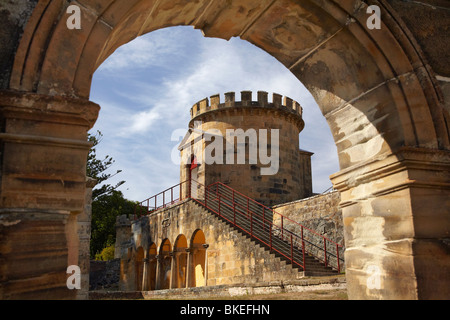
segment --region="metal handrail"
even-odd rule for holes
[[[217,184],[227,188],[244,197],[248,199],[258,205],[267,209],[271,211],[275,214],[280,216],[282,220],[283,219],[287,220],[290,222],[302,227],[307,230],[310,231],[318,236],[323,238],[330,242],[331,242],[343,248],[343,246],[337,243],[330,239],[319,234],[313,230],[281,214],[259,202],[243,194],[236,190],[235,190],[228,186],[220,182],[216,182],[207,187],[209,188],[212,186]]]
[[[340,272],[340,261],[343,261],[338,251],[345,248],[343,246],[325,237],[295,221],[282,215],[270,208],[220,182],[214,183],[207,187],[196,181],[187,180],[180,183],[138,203],[135,207],[134,219],[138,216],[142,216],[143,209],[146,215],[151,214],[159,210],[178,203],[186,199],[191,199],[202,205],[220,217],[264,244],[272,251],[276,251],[295,264],[299,266],[304,270],[306,269],[305,255],[306,251],[305,242],[310,247],[315,247],[319,251],[323,251],[323,259],[317,254],[313,254],[317,259],[321,260],[327,266],[331,257],[336,258],[336,264],[335,268]],[[273,243],[277,238],[284,241],[284,245],[290,245],[290,251],[289,256],[279,248],[275,247]],[[308,237],[303,236],[305,231],[319,237],[323,240],[323,249]],[[284,224],[285,220],[300,227],[300,235],[286,228]],[[302,261],[294,259],[294,238],[296,243],[300,243],[299,249],[302,256]],[[278,225],[273,222],[274,215],[279,215],[281,224],[282,225]],[[194,182],[197,189],[196,197],[192,197],[192,185]],[[327,241],[335,247],[336,251],[331,250],[327,250]],[[226,210],[233,212],[233,218],[224,216]],[[270,220],[266,219],[266,211],[268,216],[271,214]],[[178,197],[174,196],[174,191],[179,193]],[[217,202],[217,208],[210,204]],[[170,197],[165,195],[170,191]],[[246,221],[247,226],[244,225],[242,221]],[[262,210],[262,214],[257,212],[258,210]],[[264,235],[267,239],[262,239]],[[139,207],[139,213],[136,212]]]
[[[219,204],[223,204],[231,208],[231,206],[222,200],[220,199],[220,195],[218,195],[218,198],[213,200],[209,199],[209,201],[218,201],[218,209],[215,209],[208,205],[208,201],[207,190],[205,193],[205,202],[201,202],[201,201],[197,199],[192,199],[195,201],[206,207],[209,210],[216,214],[223,219],[229,222],[242,231],[250,235],[251,239],[255,239],[264,244],[268,246],[271,251],[275,251],[290,260],[292,264],[295,264],[301,267],[305,270],[305,263],[302,264],[298,261],[294,260],[293,255],[293,242],[291,238],[291,249],[290,247],[291,257],[287,256],[283,251],[276,247],[272,243],[272,232],[269,233],[269,237],[270,241],[268,243],[258,235],[258,233],[253,232],[253,222],[260,223],[260,221],[251,219],[250,222],[250,230],[240,224],[236,222],[235,215],[233,220],[231,220],[222,214],[223,210]],[[253,212],[249,211],[250,218]],[[299,237],[293,234],[292,237],[294,236]]]
[[[327,266],[329,261],[328,260],[328,256],[336,258],[336,267],[339,273],[340,271],[340,260],[344,261],[339,254],[339,249],[344,249],[344,247],[330,239],[319,234],[313,230],[295,221],[280,214],[274,210],[268,207],[232,188],[220,182],[216,182],[207,187],[210,189],[217,185],[218,186],[224,187],[229,190],[233,195],[233,199],[236,193],[247,200],[247,212],[250,211],[249,204],[250,201],[265,210],[269,210],[274,216],[276,215],[280,216],[281,226],[276,224],[272,222],[265,222],[263,216],[263,224],[268,224],[272,225],[272,229],[276,226],[281,232],[281,238],[284,239],[285,238],[284,233],[287,232],[291,237],[297,237],[301,238],[302,247],[304,248],[304,242],[306,242],[312,246],[316,247],[319,250],[324,252],[324,258],[322,259],[316,255],[316,258],[320,259]],[[309,232],[323,240],[323,248],[308,240],[303,235],[305,230],[309,231]],[[284,225],[284,220],[294,224],[300,227],[301,232],[301,236],[299,236],[290,230],[286,229]],[[335,246],[336,251],[331,250],[327,250],[327,241]],[[216,188],[217,192],[219,192],[219,188]],[[230,199],[228,196],[228,200]],[[243,206],[239,204],[237,205]]]
[[[189,180],[180,183],[146,199],[136,204],[134,210],[134,220],[141,216],[146,215],[175,204],[191,197],[191,185]],[[183,187],[186,187],[186,183],[188,188],[187,191],[183,192]],[[170,194],[166,196],[166,195],[170,190]],[[141,213],[145,210],[144,214]],[[176,195],[178,192],[178,198]]]

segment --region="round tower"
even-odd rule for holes
[[[241,91],[241,101],[236,101],[234,92],[225,93],[225,102],[220,102],[220,95],[215,95],[200,101],[191,108],[191,117],[188,134],[180,145],[182,159],[180,176],[181,181],[194,180],[206,186],[216,182],[221,182],[255,200],[269,206],[305,198],[312,195],[311,162],[312,153],[299,149],[299,134],[303,129],[302,108],[299,103],[287,97],[274,93],[271,103],[268,99],[268,92],[258,91],[256,101],[252,101],[252,91]]]

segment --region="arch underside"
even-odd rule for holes
[[[361,1],[346,1],[343,5],[336,1],[312,0],[299,2],[290,0],[212,1],[163,0],[147,1],[94,1],[80,0],[74,3],[81,7],[82,30],[69,30],[66,25],[64,1],[39,1],[28,24],[17,54],[10,84],[11,89],[47,95],[73,96],[88,99],[92,76],[98,66],[120,46],[143,34],[165,27],[189,25],[202,30],[205,36],[225,39],[239,37],[261,48],[279,60],[308,88],[315,98],[329,124],[338,149],[341,169],[393,152],[404,146],[423,147],[433,149],[449,147],[449,138],[443,108],[432,85],[429,72],[418,52],[386,7],[382,7],[383,24],[381,30],[367,30],[367,5]]]
[[[64,109],[70,104],[70,113],[82,112],[84,103],[89,104],[90,87],[93,73],[118,47],[148,32],[171,26],[191,26],[202,31],[205,36],[226,39],[239,37],[257,46],[277,59],[297,77],[312,93],[328,122],[338,150],[341,172],[331,179],[341,192],[346,238],[346,262],[349,291],[370,297],[364,284],[368,276],[365,266],[372,263],[380,267],[383,277],[383,292],[376,291],[371,297],[402,297],[433,296],[440,289],[449,291],[442,279],[449,264],[448,249],[441,240],[448,237],[449,151],[449,114],[444,110],[441,91],[415,40],[385,0],[369,1],[381,7],[382,25],[380,30],[367,29],[367,3],[360,0],[228,0],[81,0],[69,2],[81,8],[82,30],[69,30],[66,25],[68,0],[39,0],[27,24],[15,57],[8,92],[0,92],[0,99],[6,107],[15,106],[14,112],[23,116],[17,109],[33,107],[46,116],[57,109],[54,122],[65,128],[56,130],[55,137],[65,130],[64,139],[70,134],[63,116],[70,114]],[[10,154],[22,154],[22,140],[30,136],[15,134],[3,134],[2,139],[17,142],[18,148],[13,142],[3,158],[3,202],[14,208],[22,208],[23,203],[33,207],[33,202],[18,202],[14,197],[22,185],[11,191],[6,181],[16,181],[16,161]],[[39,136],[29,141],[51,144],[53,149],[64,155],[59,163],[70,160],[79,165],[69,178],[84,183],[85,152],[89,147],[78,142]],[[33,181],[31,189],[34,193],[36,173],[42,168],[52,178],[58,161],[49,162],[41,146],[37,147],[45,156],[32,159],[37,164],[29,169],[32,180],[21,179],[24,184]],[[66,187],[44,176],[51,186],[48,203],[40,202],[34,206],[60,209],[65,202],[55,202],[51,195],[61,193],[61,199],[67,200]],[[77,206],[66,204],[74,216],[83,198],[84,186],[76,192]],[[78,139],[89,125],[80,127],[78,118],[73,123]],[[66,148],[82,147],[84,151],[66,158]],[[415,294],[420,285],[423,293]]]

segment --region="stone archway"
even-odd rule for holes
[[[170,241],[167,239],[165,239],[160,246],[158,254],[158,261],[157,280],[156,289],[170,289],[171,278],[172,258],[171,252],[172,254],[172,247]]]
[[[263,49],[283,63],[313,94],[329,124],[337,146],[341,171],[332,176],[334,187],[341,191],[345,230],[347,279],[350,298],[424,298],[449,297],[448,281],[444,281],[450,263],[444,239],[449,238],[449,121],[449,115],[443,107],[442,94],[417,42],[386,0],[370,1],[381,8],[382,25],[380,30],[368,30],[367,25],[367,4],[363,1],[311,0],[299,2],[292,0],[207,1],[131,0],[90,1],[80,0],[72,3],[80,6],[82,29],[67,29],[66,2],[61,0],[41,0],[32,8],[10,69],[9,84],[0,92],[2,157],[1,205],[2,209],[1,244],[4,249],[3,297],[32,297],[39,291],[49,297],[76,297],[65,286],[67,264],[78,264],[76,216],[84,209],[85,161],[90,146],[86,142],[86,132],[94,125],[100,106],[88,101],[92,73],[116,48],[140,35],[168,26],[189,25],[202,30],[205,36],[226,39],[237,35]],[[38,245],[33,239],[40,239],[41,254],[22,249]],[[53,258],[53,265],[36,264],[44,256]],[[379,286],[366,285],[376,275]],[[29,279],[25,289],[20,284]],[[21,265],[24,259],[31,263]]]
[[[190,253],[188,262],[189,264],[188,287],[197,287],[206,286],[207,276],[207,270],[206,272],[207,265],[206,246],[206,241],[205,236],[202,230],[196,230],[193,234],[190,242],[189,253]]]
[[[147,277],[148,285],[148,290],[155,290],[156,288],[156,284],[157,264],[157,251],[156,244],[154,243],[150,246],[148,256],[148,279]]]
[[[143,248],[139,247],[136,251],[135,258],[135,283],[136,291],[142,291],[143,286],[144,264],[145,253]]]
[[[172,281],[171,288],[185,288],[186,286],[188,265],[188,245],[187,240],[185,236],[181,234],[177,238],[174,245],[173,257],[172,274]]]

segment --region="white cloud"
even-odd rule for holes
[[[127,131],[122,134],[129,134],[140,133],[144,132],[150,128],[155,124],[157,120],[161,119],[161,116],[157,109],[154,108],[147,111],[144,111],[137,114],[133,115],[131,121],[131,125]]]
[[[113,73],[131,69],[133,70],[147,68],[160,65],[163,59],[169,61],[170,57],[177,55],[182,47],[182,42],[179,41],[183,39],[178,36],[179,30],[173,29],[171,32],[172,37],[165,37],[163,32],[155,32],[151,37],[147,36],[140,36],[127,44],[120,47],[98,68],[103,72]]]
[[[286,95],[299,102],[304,108],[305,129],[300,136],[300,147],[316,153],[313,159],[313,171],[314,191],[321,192],[331,186],[328,176],[337,171],[337,153],[327,124],[314,100],[308,92],[291,73],[272,57],[261,50],[239,39],[226,40],[203,38],[199,31],[183,28],[171,28],[158,31],[137,39],[127,45],[122,47],[101,66],[94,77],[93,86],[93,100],[97,99],[102,107],[102,112],[95,128],[104,132],[104,142],[97,149],[116,158],[116,167],[123,170],[123,175],[115,178],[128,181],[122,189],[126,197],[135,200],[142,200],[179,182],[179,166],[171,162],[171,151],[178,143],[171,141],[171,134],[174,130],[187,127],[190,119],[189,111],[193,104],[206,97],[220,93],[223,101],[223,93],[234,90],[238,101],[242,90],[252,90],[256,99],[256,91],[261,90]]]

